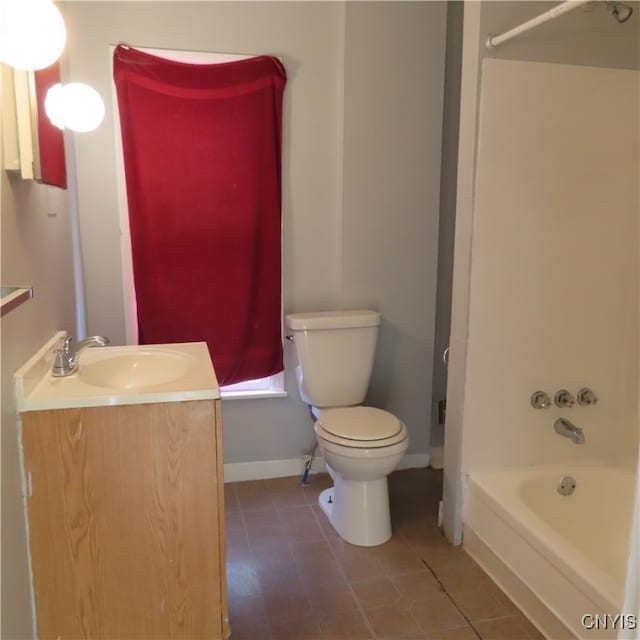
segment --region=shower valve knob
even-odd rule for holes
[[[551,404],[551,400],[547,393],[540,390],[533,393],[530,400],[532,406],[537,409],[541,409],[548,408]]]
[[[574,406],[575,400],[573,396],[567,389],[562,389],[557,391],[554,397],[554,401],[556,406],[566,408]]]
[[[579,405],[584,406],[588,406],[596,404],[598,399],[594,392],[589,388],[584,388],[580,389],[577,395],[577,401]]]

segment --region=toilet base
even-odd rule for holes
[[[389,540],[392,534],[390,516],[387,477],[369,481],[346,481],[338,474],[334,472],[334,486],[321,492],[317,502],[340,537],[352,544],[362,546],[374,546],[382,544]]]

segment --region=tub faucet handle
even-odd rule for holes
[[[538,390],[533,393],[530,399],[531,405],[536,409],[541,409],[548,408],[551,404],[551,400],[547,393],[541,390]]]
[[[580,389],[577,395],[577,401],[579,405],[584,406],[588,406],[596,404],[598,400],[596,394],[589,388],[584,388]]]
[[[575,400],[573,396],[567,389],[562,389],[557,391],[554,397],[554,401],[556,406],[566,408],[574,406]]]

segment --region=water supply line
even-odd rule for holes
[[[303,463],[303,472],[300,483],[303,487],[308,485],[308,476],[310,472],[315,454],[318,445],[316,439],[312,448],[310,454],[305,454],[302,459]],[[316,419],[313,413],[313,408],[310,406],[309,408],[310,414],[314,422]]]
[[[303,456],[303,461],[304,467],[303,474],[301,480],[301,485],[308,485],[308,476],[312,466],[316,450],[317,450],[317,441],[310,453]]]

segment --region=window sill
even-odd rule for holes
[[[222,400],[240,400],[253,399],[276,398],[281,398],[288,397],[288,392],[283,390],[267,390],[245,391],[225,391],[221,390],[221,396]]]

